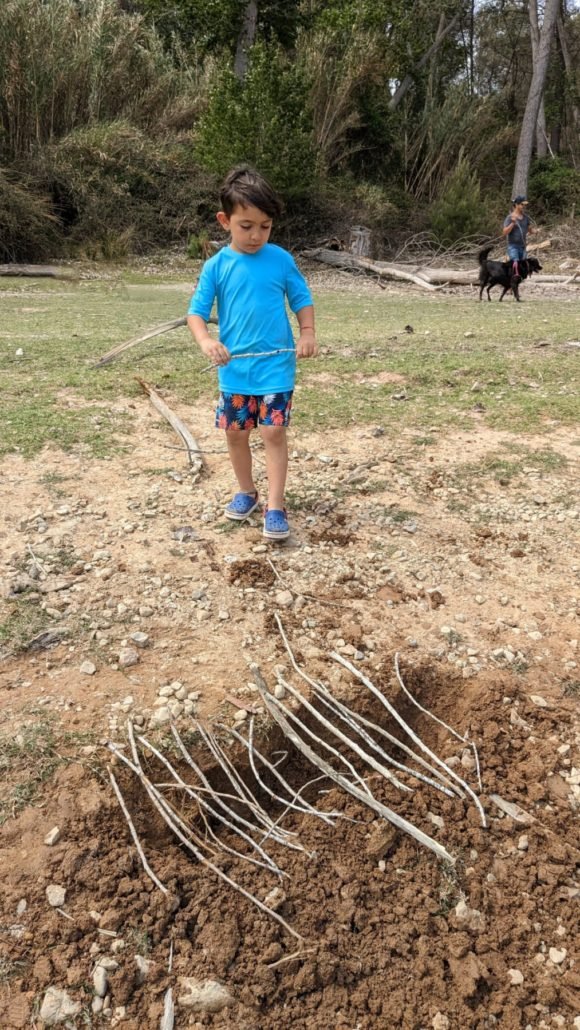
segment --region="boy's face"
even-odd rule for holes
[[[271,233],[272,225],[272,218],[255,206],[244,207],[237,205],[229,217],[224,211],[218,212],[217,219],[220,225],[231,234],[231,243],[232,249],[239,253],[250,254],[255,254],[267,243]]]

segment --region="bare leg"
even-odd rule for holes
[[[230,459],[241,493],[254,493],[256,489],[253,478],[252,469],[252,457],[249,443],[250,431],[240,430],[242,431],[226,431],[226,437]]]
[[[284,495],[287,475],[288,461],[287,433],[284,427],[262,425],[260,428],[265,450],[266,469],[268,482],[268,509],[273,510],[280,510],[284,508]]]

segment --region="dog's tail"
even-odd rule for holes
[[[479,264],[483,265],[487,259],[489,254],[493,249],[493,245],[480,251],[478,256]]]

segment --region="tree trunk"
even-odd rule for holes
[[[538,157],[546,157],[548,152],[544,97],[542,93],[536,126],[536,153]],[[537,0],[529,0],[529,13],[533,68],[537,63],[540,40],[540,31],[538,19]]]
[[[392,112],[398,107],[413,84],[416,76],[427,63],[439,48],[448,34],[453,30],[459,19],[459,12],[451,20],[446,27],[441,30],[441,23],[433,43],[416,64],[411,72],[407,74],[398,87],[389,102],[388,109]]]
[[[248,65],[248,53],[255,41],[257,28],[258,8],[258,0],[248,0],[245,10],[242,27],[238,39],[234,64],[234,71],[237,78],[242,82],[245,77]]]
[[[565,23],[562,11],[559,12],[557,20],[557,27],[558,39],[565,69],[567,82],[572,85],[574,81],[574,67],[568,46]],[[572,122],[576,129],[580,129],[580,109],[576,101],[574,92],[572,91],[571,111],[572,113]]]
[[[560,0],[546,0],[544,19],[540,34],[537,58],[534,62],[533,74],[522,122],[514,175],[512,195],[526,194],[536,126],[548,68],[551,44],[560,4]]]

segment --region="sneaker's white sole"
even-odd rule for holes
[[[283,540],[287,539],[290,535],[290,530],[285,531],[277,533],[276,532],[268,531],[264,529],[263,532],[263,537],[268,540],[276,541]]]
[[[247,513],[243,514],[238,514],[230,511],[226,508],[224,511],[224,516],[229,519],[233,521],[244,521],[248,519],[259,507],[259,502],[257,502]]]

